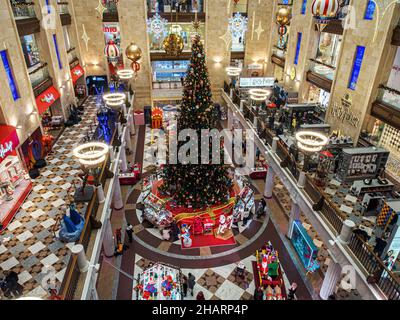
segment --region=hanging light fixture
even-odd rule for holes
[[[128,69],[117,70],[117,74],[121,80],[126,80],[131,79],[134,75],[134,70]]]
[[[89,142],[75,148],[73,151],[73,154],[84,167],[88,169],[99,167],[106,160],[106,156],[109,151],[109,147],[107,144],[100,142]]]
[[[320,152],[324,146],[328,144],[328,138],[322,134],[317,132],[307,131],[300,131],[295,135],[299,149],[306,152],[313,153]]]
[[[312,13],[316,21],[318,30],[321,32],[327,25],[329,21],[336,18],[340,8],[338,0],[314,0],[311,7]]]
[[[271,93],[271,91],[264,89],[260,89],[256,88],[258,89],[250,89],[249,92],[250,98],[254,101],[266,101]]]
[[[179,30],[180,26],[178,26],[179,28],[176,28],[177,25],[172,24],[169,33],[163,42],[163,47],[166,53],[175,57],[179,56],[182,52],[184,48],[184,42],[183,38],[179,35]],[[172,10],[171,12],[171,22],[173,21]],[[178,11],[177,14],[176,20],[178,21]]]
[[[121,54],[120,49],[114,42],[113,40],[110,40],[106,46],[104,50],[104,54],[105,54],[109,62],[115,67],[118,61]]]
[[[242,69],[238,67],[235,67],[231,66],[226,68],[227,75],[231,77],[235,77],[240,76],[240,75],[242,71]]]

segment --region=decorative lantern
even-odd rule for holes
[[[339,10],[339,1],[337,0],[314,0],[313,4],[312,5],[312,13],[315,19],[316,19],[318,30],[321,31],[325,28],[328,23],[328,21],[336,18]]]
[[[133,42],[126,48],[125,53],[126,57],[133,62],[136,62],[140,60],[142,56],[142,50]]]
[[[291,17],[291,15],[289,9],[285,7],[280,7],[277,12],[276,17],[276,23],[282,26],[289,24]]]
[[[179,56],[182,52],[184,48],[184,42],[181,36],[177,34],[173,33],[171,33],[164,39],[163,43],[163,47],[166,53],[173,56]]]
[[[119,47],[113,42],[115,41],[110,40],[106,46],[104,50],[104,54],[105,54],[109,62],[115,67],[121,54]]]

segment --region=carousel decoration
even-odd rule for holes
[[[114,42],[115,41],[110,40],[106,46],[104,50],[104,54],[105,54],[109,62],[115,67],[118,62],[119,58],[121,54],[120,49]]]
[[[163,35],[167,28],[166,29],[168,22],[165,18],[163,18],[157,13],[152,17],[148,19],[147,20],[147,32],[153,34],[156,39],[160,39]]]
[[[316,21],[318,30],[321,32],[327,25],[329,21],[336,18],[340,8],[338,0],[315,0],[313,1],[311,9],[312,9],[312,13]]]

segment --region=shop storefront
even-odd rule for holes
[[[39,52],[38,41],[35,34],[32,34],[28,35],[20,37],[21,45],[24,57],[28,70],[34,69],[36,65],[40,64],[40,56]]]
[[[53,135],[57,135],[63,125],[64,121],[64,117],[60,100],[60,94],[54,86],[51,86],[36,98],[36,104],[38,111],[39,116],[45,133],[49,133]]]
[[[178,60],[174,61],[152,61],[152,68],[153,84],[158,84],[172,82],[176,82],[181,83],[181,78],[185,77],[190,62],[187,60]]]
[[[15,127],[4,125],[0,125],[0,230],[6,228],[31,190],[32,186],[30,179],[23,167],[18,154],[17,149],[19,142],[18,136]]]
[[[329,106],[330,98],[330,92],[328,92],[321,88],[312,84],[310,84],[308,95],[308,103],[314,103],[319,105],[320,106],[321,116],[323,120],[325,117],[326,112]]]
[[[74,87],[76,97],[80,100],[85,98],[86,94],[86,88],[85,79],[84,75],[85,75],[83,68],[81,67],[79,63],[77,63],[71,70],[71,75]]]
[[[178,1],[166,0],[147,0],[147,6],[149,11],[152,12],[168,13],[177,11],[182,12],[186,12],[188,13],[196,11],[196,3],[198,8],[198,12],[203,12],[203,0],[196,0],[182,1],[178,2],[178,6],[172,4]]]

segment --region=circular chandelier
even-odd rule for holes
[[[324,146],[328,144],[328,138],[322,134],[317,132],[307,131],[300,131],[295,135],[299,149],[304,150],[302,151],[313,153],[321,151]]]
[[[250,89],[249,92],[250,98],[255,101],[263,101],[267,100],[268,96],[272,93],[268,90],[264,89],[260,89],[256,88],[258,89]]]
[[[89,142],[75,148],[73,151],[73,155],[77,158],[80,164],[89,169],[98,167],[106,160],[106,156],[109,151],[109,147],[107,144],[100,142]]]
[[[122,69],[117,71],[117,75],[118,75],[120,79],[126,80],[127,79],[131,79],[134,75],[134,71],[129,69]]]
[[[125,102],[126,100],[126,96],[124,93],[120,93],[119,92],[115,93],[110,93],[103,95],[103,100],[105,101],[106,105],[113,108],[117,108],[122,106]]]
[[[227,67],[226,69],[227,75],[233,77],[240,76],[240,75],[242,71],[242,69],[238,67],[234,67],[230,66],[232,67]]]

